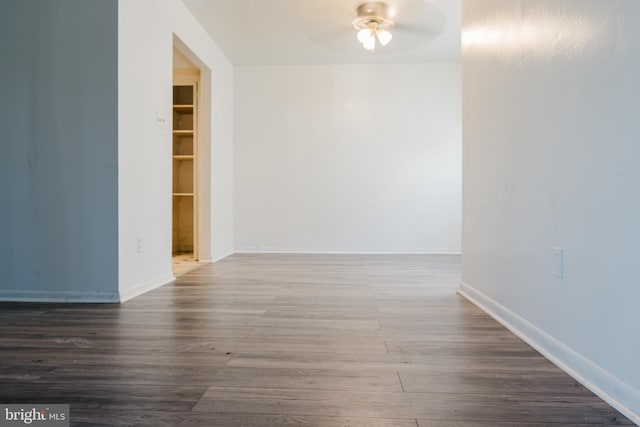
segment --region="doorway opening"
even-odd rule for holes
[[[205,149],[207,122],[207,115],[203,114],[204,107],[201,94],[202,71],[195,56],[182,44],[174,40],[173,69],[172,108],[173,120],[172,157],[172,270],[174,275],[178,276],[194,269],[200,264],[208,261],[206,244],[208,239],[204,238],[208,225],[208,207],[202,196],[207,186],[208,164],[206,157],[209,150]]]

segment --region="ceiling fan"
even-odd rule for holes
[[[357,9],[357,17],[351,22],[357,31],[357,40],[362,43],[363,47],[368,50],[374,52],[376,47],[376,39],[382,46],[386,46],[392,39],[392,34],[389,30],[395,26],[395,22],[388,18],[388,7],[386,3],[377,1],[360,4]]]
[[[352,51],[362,51],[362,47],[374,53],[378,46],[389,46],[380,52],[398,52],[414,49],[436,38],[444,29],[445,18],[438,8],[424,0],[395,0],[375,1],[353,0],[324,0],[305,20],[303,30],[312,42],[333,50]]]

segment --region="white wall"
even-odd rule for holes
[[[461,196],[460,69],[459,62],[403,65],[375,65],[235,67],[235,250],[240,251],[384,252],[460,252]]]
[[[118,29],[119,42],[118,65],[119,169],[119,291],[123,300],[171,280],[171,113],[172,61],[174,34],[196,55],[207,70],[203,70],[206,80],[202,83],[203,96],[211,99],[211,135],[209,155],[212,163],[210,193],[203,198],[212,200],[210,248],[204,250],[215,260],[227,255],[233,251],[232,199],[233,115],[233,68],[210,37],[204,31],[180,0],[119,0]],[[156,126],[156,113],[169,120],[165,130]],[[142,238],[142,251],[138,251],[138,238]]]
[[[0,300],[117,301],[117,77],[117,2],[97,0],[61,0],[55,1],[3,0],[0,16],[0,79],[2,86],[0,108],[0,181],[3,185],[0,213]]]
[[[464,158],[463,291],[507,323],[555,361],[639,423],[640,419],[640,333],[639,287],[637,276],[638,240],[640,236],[640,143],[640,76],[640,1],[508,0],[464,1],[463,24],[463,110]],[[565,278],[553,277],[552,247],[565,248]]]

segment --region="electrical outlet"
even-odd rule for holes
[[[143,251],[143,238],[140,236],[138,236],[137,239],[137,251],[138,253],[142,253]]]
[[[555,277],[562,278],[564,277],[564,252],[563,248],[559,247],[553,247],[553,274]]]

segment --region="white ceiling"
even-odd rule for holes
[[[233,63],[239,65],[347,64],[364,63],[415,63],[460,60],[461,0],[387,0],[390,16],[397,24],[392,31],[394,38],[387,46],[381,47],[374,53],[365,50],[356,39],[356,32],[351,23],[356,16],[356,7],[365,0],[182,0]]]

